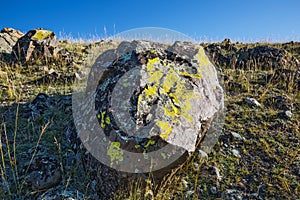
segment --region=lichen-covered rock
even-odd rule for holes
[[[21,37],[13,47],[12,58],[13,61],[19,61],[23,62],[36,59],[37,58],[51,58],[56,56],[56,52],[57,42],[55,34],[51,31],[50,30],[38,29],[33,29],[35,30],[31,30]]]
[[[144,41],[135,41],[131,42],[122,42],[116,49],[107,51],[99,56],[91,70],[83,100],[73,99],[73,108],[74,122],[78,132],[78,136],[68,131],[69,141],[75,141],[80,136],[84,146],[82,155],[86,168],[93,178],[97,180],[97,186],[100,196],[110,196],[120,182],[121,175],[116,169],[127,172],[146,172],[158,170],[165,166],[160,166],[162,161],[172,163],[173,149],[155,155],[158,157],[151,157],[152,153],[169,146],[180,149],[184,152],[191,152],[195,150],[197,141],[201,141],[215,114],[223,109],[223,91],[218,81],[216,70],[207,58],[202,47],[187,42],[177,42],[172,45],[161,44]],[[100,159],[108,159],[108,163],[101,164]],[[100,135],[100,129],[104,132],[105,138]],[[127,155],[128,151],[135,156]],[[108,145],[102,143],[107,140]],[[72,146],[82,146],[77,144]],[[149,155],[148,162],[146,157]]]

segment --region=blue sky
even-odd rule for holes
[[[296,41],[300,41],[300,0],[252,0],[248,1],[244,0],[189,0],[181,1],[175,0],[169,1],[165,0],[153,0],[141,1],[134,0],[108,1],[95,0],[75,1],[54,0],[48,1],[1,1],[0,24],[0,28],[11,27],[21,30],[22,32],[26,32],[31,29],[39,27],[52,30],[58,35],[71,36],[74,38],[82,38],[87,39],[95,37],[101,38],[135,28],[146,27],[162,27],[178,31],[187,35],[197,40],[216,41],[220,41],[226,38],[230,38],[235,41],[288,41],[292,40]]]

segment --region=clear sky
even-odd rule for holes
[[[161,27],[175,30],[185,34],[199,41],[220,41],[225,38],[229,38],[235,41],[268,41],[272,42],[279,41],[300,41],[300,0],[186,0],[182,1],[176,0],[169,1],[165,0],[131,0],[109,1],[94,0],[68,1],[64,0],[36,1],[24,0],[26,1],[2,0],[0,12],[0,28],[11,27],[26,32],[31,29],[39,27],[52,30],[58,35],[71,36],[74,38],[82,38],[87,39],[95,37],[101,38],[135,28],[146,27]]]

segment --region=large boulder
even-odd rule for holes
[[[172,45],[161,44],[144,41],[135,41],[131,42],[123,42],[115,49],[109,50],[100,55],[93,66],[87,81],[87,86],[84,93],[73,95],[73,112],[75,128],[73,124],[67,128],[68,140],[76,147],[86,147],[80,149],[84,164],[92,178],[95,179],[100,196],[110,196],[121,182],[119,177],[124,177],[124,174],[120,175],[120,171],[131,173],[143,173],[164,170],[187,152],[193,152],[196,148],[197,141],[202,141],[215,115],[224,109],[224,101],[223,91],[219,83],[216,70],[207,58],[202,47],[187,42],[176,42]],[[83,144],[78,143],[79,136]]]
[[[12,28],[3,28],[0,33],[0,57],[4,55],[6,59],[8,57],[9,57],[12,51],[13,46],[15,45],[19,38],[23,36],[24,34],[21,32]]]
[[[12,58],[13,61],[18,61],[25,62],[31,60],[38,59],[36,58],[48,59],[56,56],[56,48],[58,43],[55,35],[52,31],[48,30],[40,29],[35,29],[28,32],[22,37],[21,37],[13,47]]]

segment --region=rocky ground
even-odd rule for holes
[[[300,91],[300,43],[296,42],[277,44],[269,44],[255,43],[251,44],[233,43],[228,39],[220,43],[202,44],[207,54],[216,65],[225,91],[226,110],[225,123],[214,150],[208,155],[197,149],[188,159],[170,172],[159,183],[150,177],[144,181],[131,181],[125,188],[116,188],[110,199],[299,199],[300,189]],[[0,199],[99,199],[103,189],[99,187],[82,161],[83,157],[75,145],[81,146],[70,141],[72,114],[71,99],[73,80],[80,75],[79,69],[93,59],[92,52],[101,52],[116,44],[111,41],[103,41],[95,43],[71,43],[67,41],[58,41],[59,53],[55,57],[44,59],[43,55],[39,58],[11,62],[9,53],[13,48],[11,43],[2,51],[0,65],[0,109],[1,121],[0,136],[1,140],[0,147]],[[105,170],[96,175],[105,177],[108,183],[113,182]],[[10,35],[4,31],[0,37],[0,43],[5,34]],[[16,43],[17,39],[13,37],[12,43]]]

